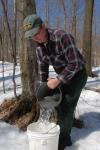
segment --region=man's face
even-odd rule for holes
[[[47,35],[45,25],[42,25],[40,28],[39,32],[34,36],[32,37],[33,41],[40,43],[45,43],[47,40]]]

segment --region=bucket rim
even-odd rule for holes
[[[41,138],[42,136],[42,138],[45,137],[43,138],[50,137],[55,137],[55,136],[60,134],[60,127],[57,123],[56,128],[56,130],[52,132],[39,132],[31,131],[29,127],[30,127],[31,123],[27,128],[27,134],[33,137]],[[54,126],[54,128],[55,128],[55,127]]]
[[[56,137],[56,138],[59,137],[60,132],[58,132],[54,134],[33,134],[28,131],[27,130],[27,134],[29,138],[34,139],[44,140],[48,139],[52,139]]]

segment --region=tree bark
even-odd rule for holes
[[[36,54],[34,44],[32,40],[26,40],[24,37],[24,35],[22,27],[23,21],[26,16],[30,14],[32,14],[36,12],[35,5],[35,1],[31,0],[17,0],[17,4],[19,9],[19,20],[21,28],[20,29],[20,51],[20,60],[21,72],[22,88],[22,92],[21,96],[18,97],[17,100],[14,98],[10,100],[4,102],[0,107],[0,119],[7,122],[15,124],[17,126],[22,129],[26,129],[27,125],[32,122],[37,120],[39,115],[39,105],[36,103],[37,101],[35,94],[35,81],[37,78],[37,73],[36,68],[37,70],[36,58]],[[2,1],[3,3],[3,0]]]
[[[92,43],[92,22],[93,14],[94,0],[87,0],[89,1],[85,0],[86,7],[85,8],[84,24],[83,33],[83,53],[85,57],[87,62],[86,64],[87,74],[91,76],[92,71],[91,60]]]
[[[36,55],[33,41],[31,40],[27,40],[24,38],[24,34],[22,30],[22,28],[20,28],[20,33],[21,37],[20,42],[20,57],[19,55],[20,59],[21,71],[22,89],[22,97],[29,98],[27,99],[32,99],[34,97],[35,89],[35,85],[36,75],[37,77],[36,72]],[[21,26],[22,26],[24,18],[28,15],[31,14],[36,13],[35,2],[36,1],[30,0],[18,0],[19,16],[21,22]]]
[[[77,9],[78,1],[76,0],[72,0],[72,9],[73,7],[72,12],[72,32],[75,39],[75,43],[76,42],[76,38],[77,38],[76,34],[76,30],[77,20]]]

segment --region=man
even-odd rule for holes
[[[82,56],[76,47],[74,40],[74,39],[71,35],[66,33],[65,31],[46,28],[40,17],[35,14],[34,14],[27,16],[24,21],[23,26],[25,33],[25,38],[31,38],[36,44],[37,42],[36,51],[38,65],[38,69],[39,81],[42,82],[47,82],[47,86],[51,89],[54,89],[60,86],[63,94],[63,98],[59,106],[59,107],[56,108],[58,116],[58,122],[57,122],[60,126],[61,130],[59,140],[59,145],[58,149],[61,150],[65,150],[63,149],[67,146],[71,146],[72,144],[70,136],[73,120],[74,113],[79,97],[87,79],[87,77],[85,69],[85,62]],[[49,78],[49,64],[53,64],[52,65],[57,75],[55,78]]]

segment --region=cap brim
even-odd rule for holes
[[[25,32],[25,36],[24,37],[26,38],[30,38],[37,34],[39,30],[39,27],[35,27],[37,28],[31,29],[30,30]]]

